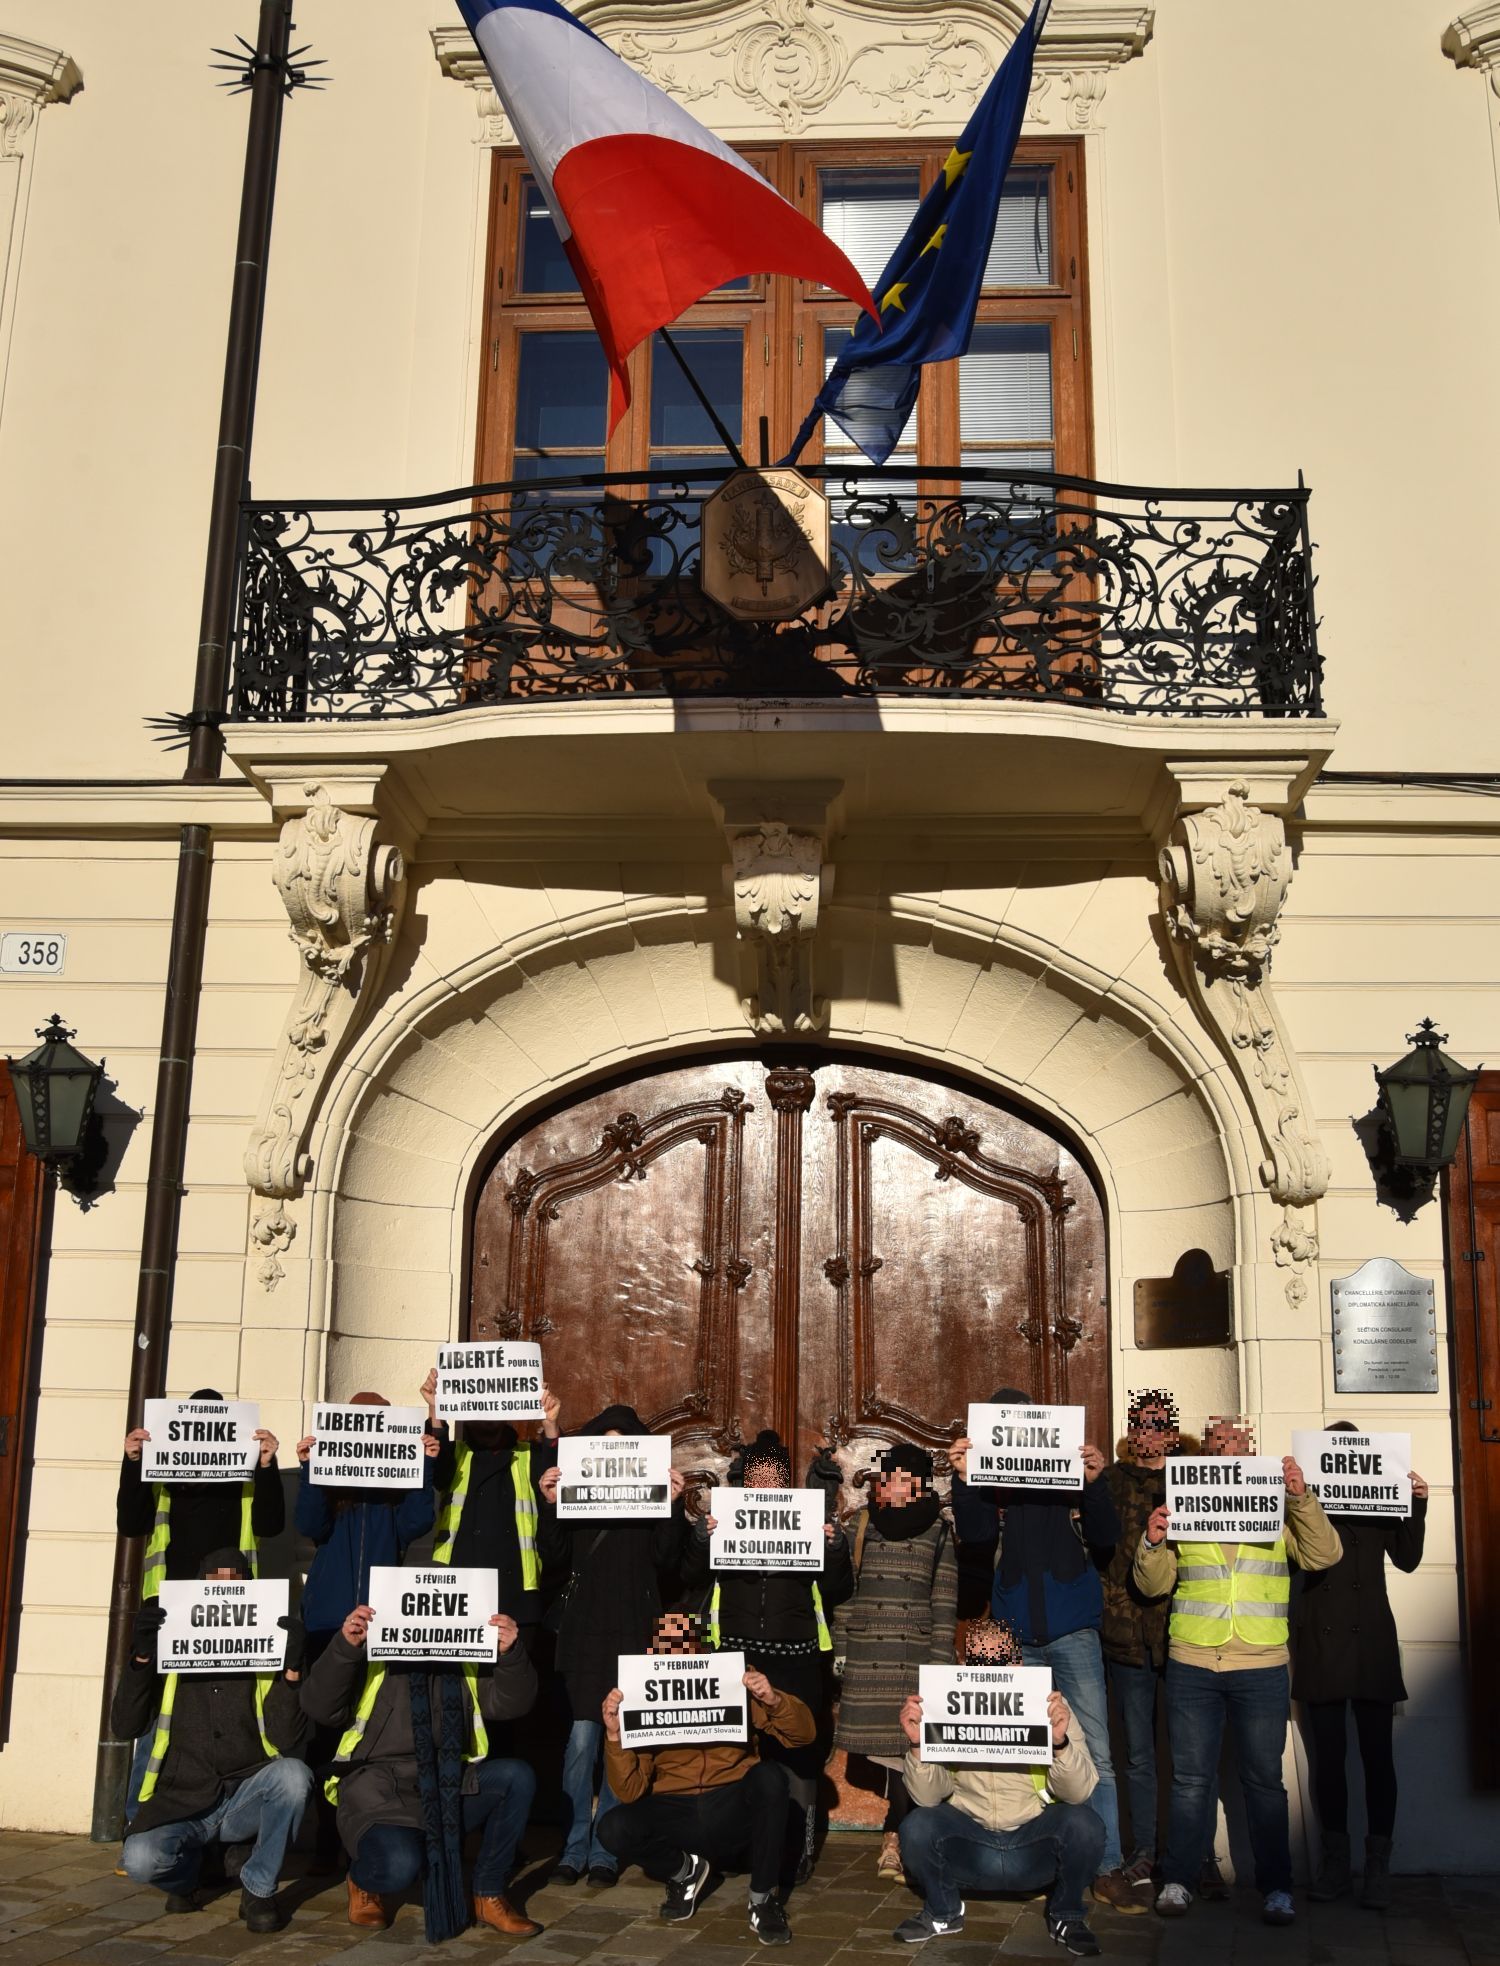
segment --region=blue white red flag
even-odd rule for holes
[[[543,193],[607,355],[613,377],[610,429],[629,403],[626,361],[634,347],[708,293],[741,276],[765,273],[799,276],[844,294],[875,315],[873,300],[853,265],[825,234],[772,188],[756,169],[617,56],[557,0],[458,0],[506,113]]]

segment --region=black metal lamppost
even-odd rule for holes
[[[43,1042],[24,1058],[6,1060],[18,1095],[19,1118],[26,1150],[53,1168],[78,1160],[86,1151],[94,1105],[104,1071],[104,1062],[94,1063],[70,1044],[75,1032],[66,1028],[56,1013],[36,1032]]]
[[[1466,1070],[1439,1048],[1448,1041],[1429,1017],[1406,1040],[1415,1047],[1397,1063],[1385,1069],[1375,1068],[1381,1112],[1395,1168],[1421,1171],[1431,1178],[1454,1161],[1463,1132],[1470,1095],[1483,1067]]]

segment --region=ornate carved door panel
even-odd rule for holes
[[[538,1337],[568,1425],[619,1398],[678,1439],[683,1468],[721,1470],[737,1441],[770,1423],[796,1444],[799,1471],[816,1445],[829,1439],[861,1466],[876,1443],[900,1436],[941,1448],[963,1427],[966,1402],[1009,1382],[1040,1398],[1086,1404],[1096,1439],[1108,1439],[1104,1236],[1099,1197],[1078,1159],[1042,1127],[973,1091],[900,1069],[830,1055],[778,1053],[655,1071],[540,1118],[507,1145],[484,1179],[476,1206],[471,1299],[472,1336]]]

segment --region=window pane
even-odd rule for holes
[[[531,180],[525,180],[522,206],[520,291],[524,293],[578,293],[580,289],[555,227],[541,187]]]
[[[846,253],[868,285],[874,285],[903,236],[920,201],[920,171],[914,167],[828,170],[820,172],[820,221],[826,234]]]
[[[551,453],[560,450],[602,451],[606,434],[608,374],[604,353],[595,333],[589,332],[548,331],[523,334],[519,343],[515,444],[517,451]]]
[[[742,440],[744,377],[743,337],[740,330],[686,329],[672,331],[674,342],[732,436]],[[653,448],[714,446],[719,442],[709,419],[677,361],[664,343],[657,339],[652,348],[650,441]]]
[[[1011,170],[1004,181],[996,230],[984,276],[985,287],[1049,284],[1052,279],[1051,231],[1051,169]]]
[[[1017,441],[1050,442],[1053,430],[1050,330],[1046,325],[982,324],[975,328],[968,353],[960,359],[960,439],[962,445]]]
[[[560,455],[517,455],[512,474],[514,480],[524,482],[580,477],[601,474],[605,468],[604,453],[588,454],[571,453]]]

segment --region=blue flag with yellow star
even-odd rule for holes
[[[968,348],[997,221],[1003,183],[1014,154],[1029,96],[1035,51],[1052,0],[1036,0],[1031,13],[874,288],[881,326],[865,314],[833,367],[784,462],[794,463],[824,415],[830,417],[874,464],[884,464],[896,446],[916,404],[922,365],[961,356]]]

